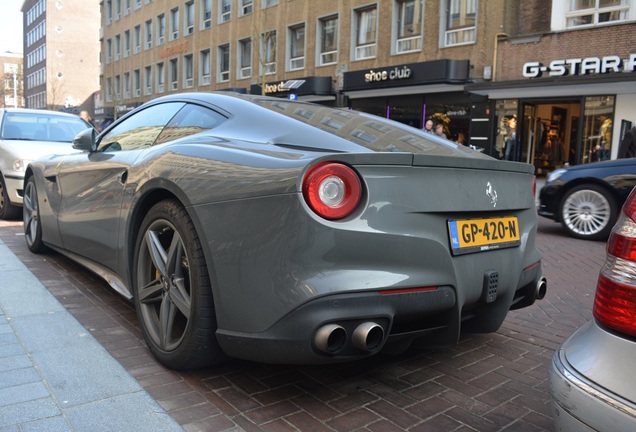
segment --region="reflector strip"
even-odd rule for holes
[[[378,291],[382,295],[386,295],[401,294],[421,292],[434,291],[438,289],[438,287],[436,286],[432,286],[428,287],[423,287],[407,288],[388,290],[384,290]]]

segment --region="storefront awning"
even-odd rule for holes
[[[432,93],[455,92],[464,92],[464,85],[438,84],[431,84],[429,85],[406,86],[400,87],[384,88],[353,91],[344,91],[343,93],[351,99],[394,96]]]
[[[487,96],[491,99],[531,99],[538,98],[571,97],[620,94],[636,94],[636,74],[630,73],[621,73],[616,74],[585,76],[532,79],[496,82],[482,82],[465,85],[465,90],[470,93],[480,95]]]

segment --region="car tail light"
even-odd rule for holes
[[[328,162],[317,165],[308,170],[303,180],[302,190],[304,198],[311,209],[321,217],[331,220],[341,219],[350,215],[357,207],[360,202],[362,194],[362,188],[360,179],[357,173],[350,167],[341,163]]]
[[[606,261],[600,273],[594,303],[593,313],[596,320],[607,327],[627,334],[636,336],[636,189],[634,189],[622,209],[619,219],[613,229],[608,241]]]

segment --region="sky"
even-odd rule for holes
[[[22,18],[21,7],[25,0],[0,0],[0,30],[0,53],[8,51],[19,53],[23,53],[22,38]]]

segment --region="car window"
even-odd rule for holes
[[[126,150],[133,150],[151,146],[155,141],[165,126],[185,104],[181,102],[170,102],[162,104],[154,105],[137,112],[125,119],[110,130],[100,140],[98,147],[98,151],[107,152]]]
[[[156,141],[156,144],[164,143],[170,141],[181,138],[214,128],[224,121],[226,117],[208,108],[192,104],[187,104],[170,122],[160,134]]]
[[[16,140],[32,140],[62,142],[72,142],[76,135],[85,129],[89,127],[81,118],[72,116],[65,116],[23,112],[25,113],[8,113],[4,118],[2,126],[2,138]]]

